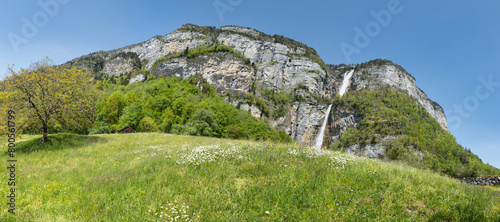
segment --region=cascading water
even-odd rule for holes
[[[323,142],[324,132],[327,124],[328,118],[332,105],[329,105],[327,109],[324,121],[321,127],[315,142],[315,146],[317,149],[321,149]]]
[[[324,135],[324,131],[325,131],[328,119],[332,105],[329,105],[327,110],[326,113],[324,121],[315,141],[315,143],[314,147],[318,149],[321,149],[323,142]],[[339,95],[342,96],[346,93],[351,82],[351,79],[354,73],[354,70],[349,70],[344,76],[344,78],[341,86],[339,91]]]
[[[347,92],[348,88],[349,84],[350,86],[352,75],[353,77],[354,70],[349,70],[344,76],[344,78],[341,86],[339,91],[339,95],[342,96]]]

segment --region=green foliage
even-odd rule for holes
[[[74,68],[82,68],[91,73],[95,75],[97,75],[101,74],[102,70],[104,69],[105,59],[105,54],[107,54],[102,51],[98,51],[100,52],[95,52],[72,60],[65,63],[65,64],[61,65],[61,68],[65,69]]]
[[[23,135],[17,146],[17,159],[22,160],[20,180],[16,182],[16,191],[20,191],[19,202],[15,216],[8,213],[6,208],[0,212],[1,221],[164,221],[176,215],[184,220],[195,221],[499,221],[500,189],[496,187],[483,187],[467,185],[449,177],[399,164],[390,164],[363,158],[355,158],[338,152],[314,150],[294,144],[232,140],[213,138],[170,135],[155,133],[129,134],[85,136],[66,134],[49,135],[48,143],[40,144],[40,136]],[[7,167],[1,167],[0,175],[9,175]],[[0,190],[9,190],[7,183],[0,183]],[[3,143],[1,149],[7,151],[7,145]]]
[[[498,175],[498,169],[485,164],[476,156],[459,145],[451,134],[440,127],[434,118],[430,116],[424,108],[420,106],[414,98],[406,94],[399,93],[387,88],[382,88],[377,91],[371,92],[367,90],[361,91],[351,91],[343,97],[335,97],[334,106],[341,107],[346,107],[354,112],[361,120],[358,128],[349,128],[342,137],[339,144],[335,144],[336,147],[344,147],[355,144],[366,144],[373,143],[387,136],[400,136],[395,142],[387,144],[387,155],[389,159],[405,161],[411,165],[430,169],[456,177],[484,175]],[[423,160],[419,160],[412,153],[414,148],[420,150],[425,154]]]
[[[90,81],[91,75],[77,68],[63,69],[58,66],[54,66],[52,60],[47,58],[33,63],[28,69],[22,68],[15,70],[11,67],[8,70],[8,74],[1,83],[0,94],[0,112],[5,114],[9,110],[14,110],[16,117],[16,124],[18,133],[24,130],[30,131],[31,130],[42,132],[46,140],[48,132],[60,132],[62,131],[80,133],[87,133],[92,126],[96,112],[95,106],[101,94],[93,82]],[[0,125],[0,133],[6,133],[7,114],[1,118]]]
[[[173,133],[180,134],[190,135],[203,136],[214,136],[215,132],[217,131],[218,125],[216,122],[216,116],[212,111],[208,111],[204,109],[200,109],[192,116],[191,121],[183,125],[184,126],[178,125],[174,125]]]
[[[201,26],[193,24],[185,24],[178,28],[177,31],[184,32],[195,32],[203,34],[214,39],[216,39],[218,35],[218,30],[216,27],[212,26]]]
[[[112,131],[110,127],[103,121],[103,115],[100,113],[99,113],[93,126],[94,127],[90,129],[89,134],[89,135],[100,134],[107,134],[112,133]]]
[[[119,122],[119,127],[117,128],[123,128],[127,126],[129,126],[133,128],[134,129],[138,129],[139,124],[142,119],[143,119],[145,115],[143,107],[141,103],[137,102],[133,102],[130,106],[126,107],[124,111],[124,114],[120,117]]]
[[[144,117],[140,122],[138,128],[137,128],[139,132],[156,132],[158,131],[158,127],[157,125],[152,118],[148,117]]]
[[[235,139],[239,139],[241,136],[241,132],[242,130],[240,126],[236,125],[229,125],[231,126],[227,126],[226,129],[228,137],[229,138]]]
[[[183,80],[179,78],[164,78],[154,79],[125,86],[115,87],[108,97],[99,101],[98,108],[103,121],[107,124],[112,132],[112,124],[119,124],[115,127],[119,129],[128,125],[139,131],[145,131],[139,126],[144,119],[150,119],[155,123],[158,129],[164,132],[181,134],[207,136],[227,138],[258,139],[286,140],[286,138],[264,122],[256,119],[246,112],[226,103],[204,79],[191,77]],[[283,102],[284,98],[276,97],[276,101]],[[255,99],[251,94],[247,97],[250,101]],[[97,130],[101,125],[95,125]],[[266,103],[261,100],[263,105]]]
[[[122,115],[122,112],[125,105],[122,94],[122,91],[118,90],[114,92],[107,98],[101,99],[98,104],[99,109],[99,113],[101,114],[103,120],[108,123],[113,124],[117,124],[120,116]]]

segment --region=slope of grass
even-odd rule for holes
[[[79,136],[67,134],[51,135],[48,144],[38,145],[35,138],[18,143],[18,158],[17,210],[15,218],[10,216],[5,206],[1,208],[0,217],[5,221],[51,221],[167,221],[176,217],[178,221],[396,221],[500,221],[500,191],[496,188],[474,187],[432,172],[350,156],[337,152],[323,151],[292,145],[151,133],[137,133],[139,134]],[[6,183],[0,183],[4,198],[8,188]],[[6,167],[1,167],[0,175],[7,176]]]

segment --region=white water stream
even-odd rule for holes
[[[314,147],[318,149],[321,149],[323,143],[324,133],[327,123],[330,112],[332,105],[329,105],[327,109],[323,124],[322,125],[315,141],[315,143]],[[351,82],[351,79],[354,73],[354,70],[351,70],[345,73],[343,81],[339,91],[339,95],[342,96],[346,93]]]
[[[332,105],[329,105],[327,109],[324,121],[321,128],[315,141],[315,148],[320,149],[321,149],[323,142],[324,132],[327,124],[328,118]]]
[[[350,86],[352,75],[353,77],[354,70],[349,70],[344,76],[344,78],[341,86],[339,91],[339,95],[342,96],[347,92],[348,88],[349,84]]]

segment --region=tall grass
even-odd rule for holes
[[[466,185],[448,177],[398,164],[392,164],[351,156],[337,152],[321,151],[295,145],[158,134],[140,134],[80,136],[68,134],[51,135],[48,143],[39,145],[38,138],[30,137],[28,141],[18,142],[17,212],[15,217],[10,216],[6,207],[1,207],[0,216],[6,221],[91,221],[223,221],[395,221],[500,221],[500,191],[496,188],[485,188]],[[7,184],[1,183],[0,188],[6,196]],[[6,167],[1,167],[1,175],[7,177]]]

